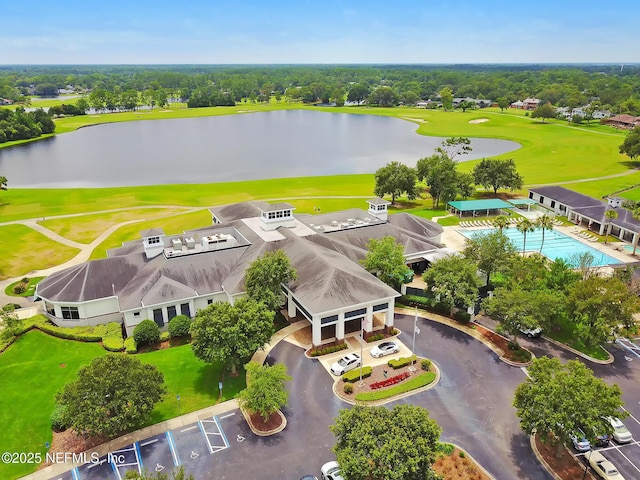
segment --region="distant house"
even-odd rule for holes
[[[523,102],[518,100],[518,101],[511,103],[511,108],[519,109],[523,109],[524,108],[524,104]]]
[[[454,97],[452,103],[452,105],[457,108],[462,102],[467,102],[475,104],[479,108],[485,108],[491,106],[492,101],[487,99],[477,99],[469,97]]]
[[[539,99],[533,98],[526,98],[523,102],[523,109],[526,110],[535,110],[539,106],[541,101]]]
[[[9,99],[1,98],[0,99],[0,105],[9,105],[13,104],[13,101]]]
[[[628,129],[632,129],[640,125],[640,117],[635,117],[631,115],[626,114],[622,114],[603,120],[603,123],[610,125],[616,128]]]

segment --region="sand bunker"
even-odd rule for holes
[[[487,122],[490,120],[486,118],[480,118],[482,119],[477,119],[471,120],[467,123],[472,124],[478,124],[482,123]]]
[[[411,121],[423,123],[428,123],[428,121],[424,119],[411,117],[400,117],[406,120]]]

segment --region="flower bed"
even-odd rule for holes
[[[378,382],[374,382],[370,384],[370,389],[377,389],[387,387],[393,385],[402,381],[410,377],[412,375],[408,372],[403,372],[402,374],[394,376]]]

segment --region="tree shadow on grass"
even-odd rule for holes
[[[640,160],[628,160],[626,161],[622,161],[618,163],[630,169],[640,169]]]

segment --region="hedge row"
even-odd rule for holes
[[[137,345],[134,338],[132,337],[128,337],[124,342],[124,347],[127,354],[133,354],[137,353]]]
[[[375,391],[376,392],[364,392],[356,394],[355,400],[360,401],[373,401],[380,400],[404,393],[417,389],[430,384],[435,380],[436,375],[432,372],[427,372],[416,376],[413,378],[388,389]]]
[[[392,359],[387,362],[388,366],[394,369],[397,369],[402,368],[411,364],[415,362],[417,358],[415,354],[411,357],[403,357],[396,359]]]
[[[124,348],[124,340],[122,334],[122,328],[120,324],[115,322],[112,322],[106,325],[106,331],[102,338],[103,347],[107,350],[113,352],[121,352]]]
[[[369,343],[380,340],[385,338],[385,335],[383,334],[377,334],[370,336],[365,340]]]
[[[313,357],[315,357],[323,355],[337,352],[348,348],[348,345],[345,343],[341,344],[340,344],[327,347],[316,350],[312,350],[309,354]]]
[[[347,382],[352,383],[356,381],[359,381],[361,373],[361,368],[357,368],[350,371],[344,374],[343,374],[342,378],[343,382]],[[371,376],[372,372],[372,366],[366,366],[362,368],[362,377],[363,379]]]

